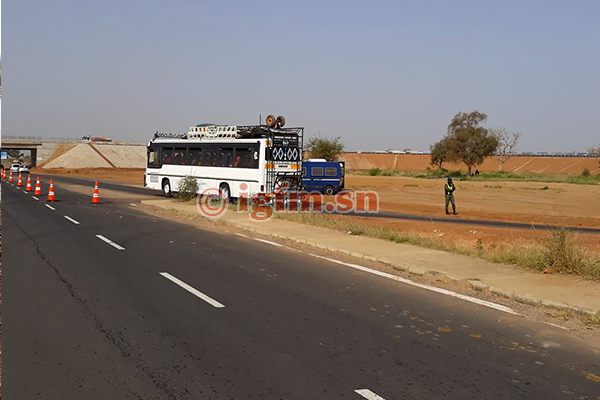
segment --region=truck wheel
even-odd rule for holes
[[[162,183],[162,189],[164,196],[168,198],[172,197],[172,191],[169,179],[164,179]]]
[[[224,183],[220,185],[220,196],[221,200],[225,202],[229,202],[231,199],[231,194],[229,185]]]
[[[275,127],[276,123],[276,119],[275,116],[271,115],[268,115],[265,121],[267,126],[271,128]]]
[[[284,116],[278,116],[276,120],[277,127],[279,127],[281,128],[285,126],[285,123],[286,121]]]
[[[330,186],[326,186],[324,189],[324,193],[327,195],[331,195],[335,194],[335,190],[334,187]]]

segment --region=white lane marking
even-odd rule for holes
[[[279,247],[284,247],[281,244],[267,240],[258,238],[251,238],[254,240]]]
[[[513,310],[509,307],[458,293],[445,289],[419,283],[411,281],[411,280],[387,273],[355,264],[348,263],[322,256],[310,253],[308,254],[314,257],[323,259],[359,270],[414,286],[463,300],[484,306],[514,315],[521,315]]]
[[[28,193],[28,192],[23,190],[22,192],[27,195]]]
[[[66,215],[64,215],[64,218],[68,220],[74,224],[79,225],[80,223],[74,219]]]
[[[133,203],[129,203],[130,206],[132,206],[136,207],[137,205]]]
[[[35,196],[32,196],[33,199],[39,201],[39,198]]]
[[[239,233],[235,233],[235,235],[247,238],[248,236],[244,234]]]
[[[548,325],[551,326],[565,330],[569,331],[569,329],[563,326],[559,325],[549,322],[543,322],[543,323]]]
[[[168,279],[174,283],[178,285],[216,308],[224,308],[224,305],[208,296],[182,281],[166,272],[162,272],[159,274]]]
[[[50,204],[45,204],[46,207],[54,211],[55,209],[55,208],[49,205]]]
[[[98,234],[96,237],[119,250],[125,250],[125,248],[121,246],[107,238],[103,236]]]
[[[356,392],[356,393],[369,400],[385,400],[384,398],[367,389],[359,389],[354,391]]]

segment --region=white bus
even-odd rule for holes
[[[215,194],[219,191],[221,196],[225,199],[259,195],[272,196],[276,190],[299,190],[301,185],[301,173],[303,128],[271,128],[267,126],[222,126],[204,124],[188,128],[188,133],[179,135],[156,133],[147,148],[147,167],[145,177],[145,186],[154,189],[162,190],[165,196],[169,197],[178,190],[181,180],[187,176],[195,177],[199,185],[199,194],[207,194],[207,190]]]

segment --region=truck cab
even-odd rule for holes
[[[302,162],[302,189],[308,191],[318,191],[327,195],[333,195],[343,190],[345,186],[345,162],[329,162],[324,159],[310,159]]]

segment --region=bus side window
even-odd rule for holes
[[[211,145],[212,146],[207,146],[203,148],[202,165],[205,166],[216,166],[216,153],[217,149],[216,147]]]
[[[152,148],[148,149],[148,157],[147,161],[148,167],[159,167],[158,156],[157,152],[158,153],[157,149]]]
[[[161,153],[161,164],[173,164],[173,159],[172,161],[173,153],[173,148],[171,148],[163,147]]]
[[[233,152],[234,154],[233,148],[219,148],[219,159],[218,157],[219,162],[218,166],[221,167],[232,167],[234,162],[233,157]]]
[[[325,169],[325,176],[333,177],[337,176],[337,168],[333,167],[328,167],[326,168]]]
[[[251,161],[250,168],[257,169],[259,168],[260,150],[260,149],[259,145],[253,145],[251,148]]]
[[[252,168],[252,164],[253,150],[251,147],[235,147],[235,154],[234,167],[239,168]]]
[[[314,176],[323,176],[323,167],[311,167],[311,175]]]
[[[175,148],[174,151],[174,162],[172,163],[179,165],[187,165],[187,148],[183,147],[184,148]]]
[[[190,148],[189,151],[189,165],[196,166],[201,166],[202,164],[202,149],[200,148]]]

